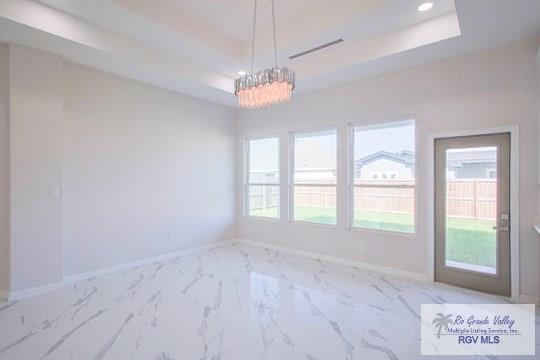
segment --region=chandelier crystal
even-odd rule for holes
[[[255,38],[257,7],[257,0],[254,0],[254,16],[252,38],[251,74],[243,76],[235,80],[235,94],[238,99],[239,107],[251,109],[259,108],[285,102],[290,100],[295,86],[295,72],[285,67],[279,69],[277,59],[277,46],[275,26],[275,21],[274,0],[271,0],[272,8],[273,31],[274,49],[274,56],[275,66],[272,68],[253,73],[253,68],[255,49]]]
[[[240,107],[250,109],[268,106],[279,103],[283,103],[291,99],[295,84],[295,73],[287,68],[277,68],[267,69],[251,75],[244,76],[236,80],[235,85],[235,93],[237,96]]]

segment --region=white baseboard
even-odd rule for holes
[[[211,243],[174,252],[137,260],[91,271],[64,277],[62,281],[57,282],[37,287],[16,291],[5,291],[4,296],[10,301],[18,300],[49,292],[55,290],[59,289],[69,284],[95,277],[128,269],[147,264],[166,260],[180,256],[184,256],[215,248],[233,244],[235,240],[220,241],[222,242]],[[2,297],[2,292],[0,292],[0,300]]]
[[[421,281],[428,281],[428,277],[427,274],[416,273],[394,268],[367,263],[354,260],[347,259],[321,254],[316,252],[301,250],[269,243],[244,239],[237,239],[238,242],[248,245],[261,247],[283,252],[314,259],[319,259],[325,261],[342,265],[356,267],[362,269],[378,272],[399,277]]]
[[[68,276],[64,276],[64,283],[68,284],[111,273],[121,271],[154,262],[164,261],[173,258],[180,256],[184,256],[202,251],[233,244],[235,240],[228,240],[219,242],[207,244],[178,251],[171,253],[164,254],[153,257],[147,258],[103,268],[91,271]]]
[[[36,287],[15,291],[10,291],[8,294],[8,301],[12,301],[19,300],[37,295],[43,294],[48,292],[62,288],[64,284],[61,280],[60,282],[56,282]]]

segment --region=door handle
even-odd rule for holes
[[[510,230],[510,229],[509,225],[504,225],[506,226],[493,226],[492,228],[493,230],[509,232]]]

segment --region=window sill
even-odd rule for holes
[[[413,233],[394,231],[390,230],[374,229],[366,228],[351,226],[350,228],[349,226],[349,231],[356,232],[365,232],[379,234],[384,235],[397,236],[409,238],[416,238],[417,236],[416,230],[414,233]]]
[[[336,229],[338,228],[337,224],[328,224],[312,222],[307,221],[295,220],[290,220],[289,223],[292,224],[308,225],[313,226],[331,229]]]
[[[263,221],[276,222],[280,222],[281,220],[281,218],[280,217],[276,218],[272,217],[256,216],[252,215],[243,215],[244,219],[255,220]]]

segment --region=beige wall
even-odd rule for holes
[[[9,57],[8,46],[0,44],[0,292],[7,290],[9,287]]]
[[[0,227],[0,290],[7,289],[9,276],[9,291],[17,291],[61,281],[63,277],[236,237],[235,207],[236,127],[236,110],[62,61],[60,57],[18,45],[1,45],[0,50]]]
[[[58,56],[22,46],[9,46],[10,68],[10,226],[10,290],[19,290],[56,282],[62,280],[62,203],[60,195],[62,179],[62,83],[63,61]]]
[[[170,252],[212,242],[234,238],[236,233],[235,210],[236,110],[203,101],[66,62],[64,77],[64,127],[63,186],[64,256],[65,274],[69,275]]]
[[[520,157],[520,220],[519,229],[521,241],[521,294],[539,296],[540,288],[539,273],[540,242],[533,228],[533,221],[537,208],[538,184],[538,154],[536,65],[535,60],[537,41],[527,40],[503,47],[458,57],[354,82],[296,97],[287,105],[255,111],[239,111],[239,147],[244,137],[281,134],[281,182],[287,184],[287,131],[296,130],[336,127],[341,138],[338,148],[338,227],[334,228],[287,222],[287,191],[282,192],[282,220],[277,222],[244,218],[239,206],[239,237],[274,243],[279,245],[331,255],[422,274],[427,274],[427,140],[429,134],[450,131],[518,124],[520,133],[519,153]],[[347,209],[346,190],[346,131],[348,122],[369,122],[412,115],[417,121],[417,233],[412,236],[366,231],[348,231],[345,221]],[[242,203],[241,172],[239,168],[238,204]]]

